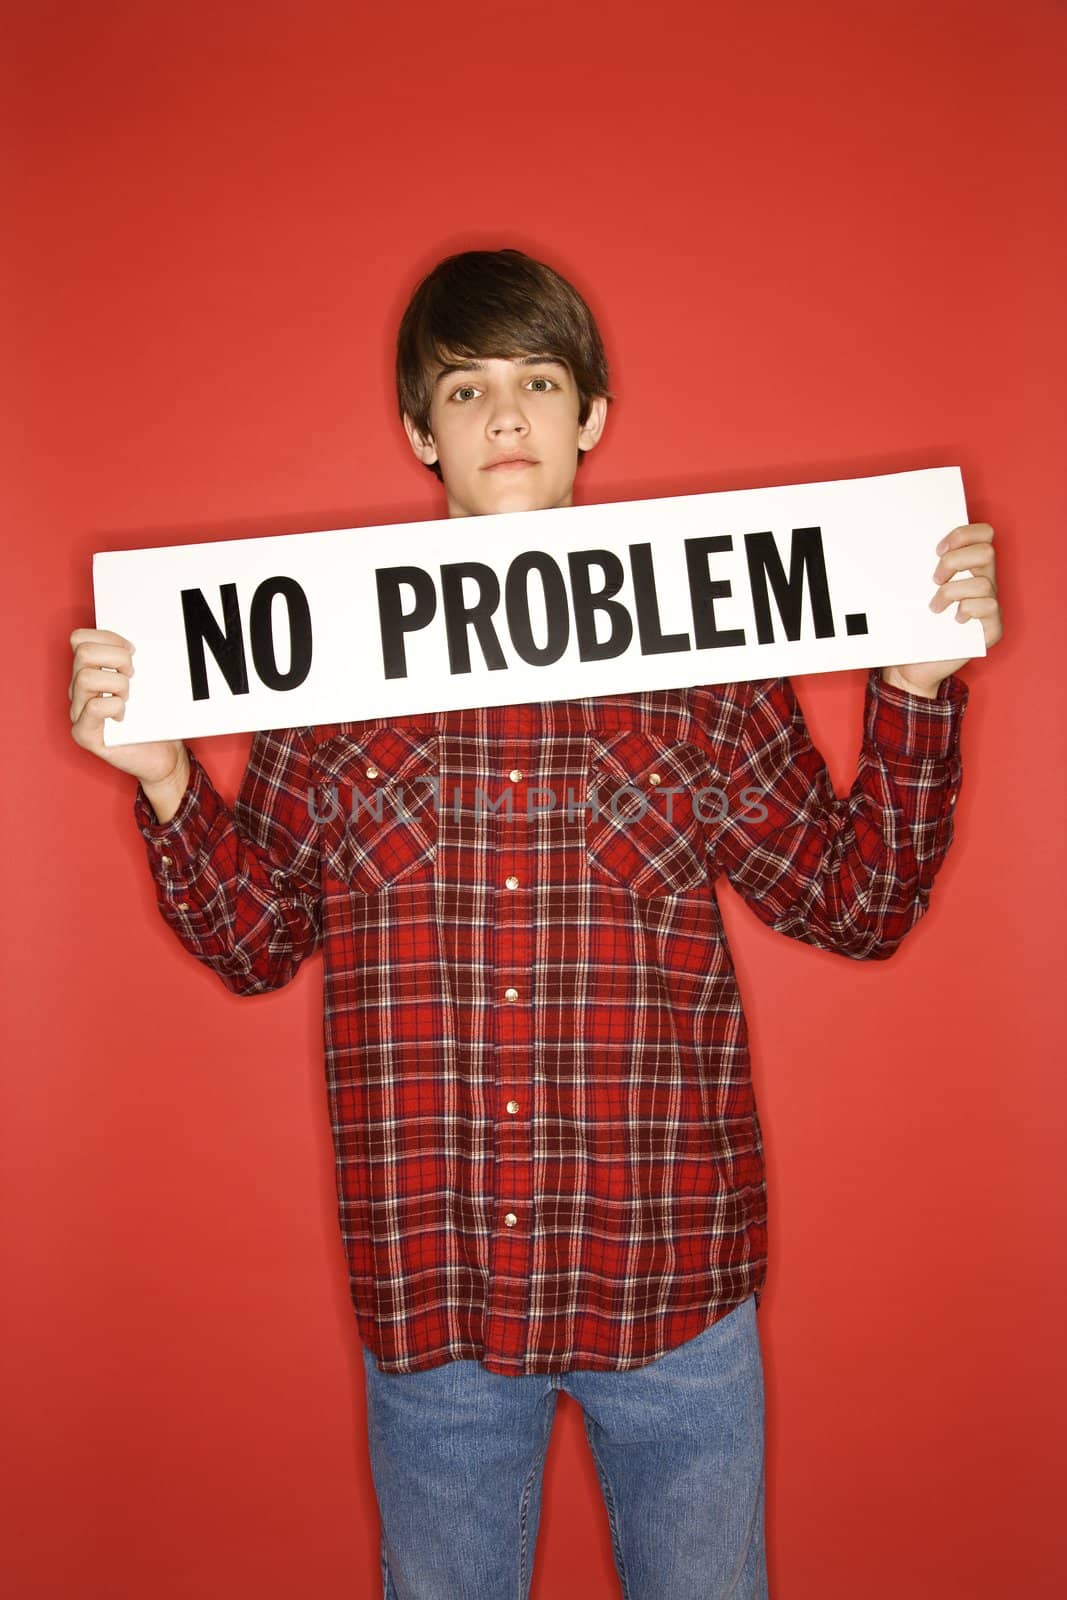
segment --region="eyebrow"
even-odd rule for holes
[[[432,385],[435,390],[443,379],[455,373],[470,372],[482,372],[486,370],[485,362],[472,359],[464,362],[444,363],[439,365]],[[551,365],[558,367],[565,371],[569,371],[567,363],[556,357],[543,354],[515,358],[515,363],[520,366]]]

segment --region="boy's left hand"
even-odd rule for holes
[[[930,603],[931,610],[938,612],[957,601],[956,621],[978,617],[982,622],[987,652],[1002,638],[1003,628],[995,578],[995,558],[993,548],[993,529],[987,522],[957,526],[939,542],[936,549],[940,557],[932,575],[939,586]],[[902,689],[932,698],[936,696],[940,683],[972,658],[883,667],[883,680]],[[953,578],[953,574],[968,570],[972,577]]]

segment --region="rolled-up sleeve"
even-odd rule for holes
[[[835,794],[824,760],[812,742],[791,682],[784,677],[747,684],[741,727],[730,773],[725,816],[715,842],[728,877],[760,918],[777,931],[853,959],[885,959],[926,911],[934,881],[952,840],[954,814],[961,786],[960,730],[970,690],[955,674],[944,680],[933,700],[884,683],[879,669],[871,669],[866,682],[862,744],[856,777],[847,797]]]
[[[247,996],[282,986],[319,944],[321,887],[318,836],[311,800],[313,782],[304,731],[291,729],[255,733],[239,795],[231,813],[194,750],[189,746],[190,780],[175,815],[166,823],[159,822],[140,784],[134,796],[134,816],[145,842],[161,915],[190,953],[213,969],[232,992]]]

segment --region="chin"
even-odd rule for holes
[[[492,497],[491,503],[485,506],[486,513],[497,512],[516,512],[547,508],[549,502],[546,497],[528,491],[524,492],[517,486],[509,492],[500,493]]]
[[[494,488],[493,498],[508,501],[516,506],[520,505],[526,509],[545,509],[558,503],[565,491],[565,485],[537,474],[514,475],[514,481],[497,483]],[[489,476],[500,478],[511,475],[500,473]]]

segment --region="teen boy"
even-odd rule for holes
[[[958,737],[968,691],[949,660],[869,673],[858,776],[847,798],[836,798],[787,679],[258,732],[232,812],[191,748],[169,743],[105,748],[102,719],[123,714],[134,646],[106,630],[76,630],[70,696],[74,740],[140,780],[134,803],[164,917],[186,948],[241,996],[281,987],[316,946],[324,953],[326,1063],[341,1222],[366,1373],[371,1460],[381,1517],[386,1600],[506,1600],[527,1595],[540,1509],[541,1474],[558,1390],[578,1399],[603,1490],[620,1579],[629,1600],[756,1600],[767,1593],[763,1533],[763,1385],[755,1312],[766,1273],[765,1185],[742,1009],[714,893],[723,871],[764,921],[785,934],[855,959],[885,959],[923,913],[950,839],[961,774]],[[441,480],[451,517],[569,505],[580,460],[602,438],[610,397],[602,343],[588,307],[567,281],[516,250],[450,256],[420,282],[398,330],[398,407],[415,456]],[[935,606],[982,618],[988,646],[1001,636],[989,525],[957,527],[937,545]],[[692,801],[706,784],[725,796],[712,813]]]

